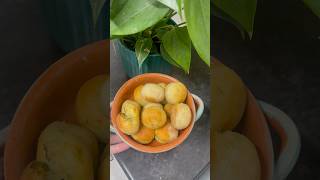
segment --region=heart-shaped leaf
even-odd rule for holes
[[[186,73],[189,73],[190,64],[191,60],[191,41],[188,34],[187,27],[179,27],[173,29],[169,31],[163,36],[162,41],[163,47],[167,53],[175,63],[179,65]]]
[[[110,24],[111,36],[120,35],[127,35],[132,34],[143,31],[147,28],[151,27],[164,17],[166,16],[170,9],[166,6],[156,0],[114,0],[111,6],[110,19]]]
[[[184,9],[187,26],[190,37],[194,47],[201,58],[209,67],[210,65],[210,0],[185,0],[184,3]]]
[[[150,53],[153,43],[152,39],[150,38],[142,38],[137,40],[135,46],[135,51],[140,69],[143,63]]]
[[[158,0],[158,1],[172,9],[176,11],[178,11],[178,7],[179,8],[176,0]]]
[[[233,19],[236,21],[245,29],[251,39],[253,33],[253,29],[255,14],[256,12],[257,0],[214,0],[213,2],[215,6],[228,15]]]
[[[304,2],[314,13],[316,15],[320,18],[320,1],[318,0],[303,0]]]
[[[107,0],[90,0],[90,3],[92,11],[92,15],[94,26],[94,28],[96,24],[100,15],[102,9],[106,1]]]
[[[180,65],[176,63],[169,55],[165,50],[162,44],[161,43],[160,50],[161,56],[168,62],[173,65],[181,69],[183,69],[179,66]]]

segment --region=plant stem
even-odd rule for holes
[[[186,22],[182,22],[182,23],[176,25],[176,26],[180,26],[186,24]]]

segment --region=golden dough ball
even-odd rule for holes
[[[75,109],[77,117],[79,124],[89,129],[99,138],[100,142],[106,143],[109,132],[108,125],[109,115],[107,103],[108,102],[107,98],[109,95],[107,96],[109,88],[107,88],[108,83],[109,79],[105,73],[104,75],[100,75],[93,78],[84,83],[80,89],[77,95]]]
[[[149,127],[141,126],[143,127],[138,131],[139,132],[133,135],[132,136],[133,139],[142,144],[148,144],[152,142],[154,138],[155,134],[155,130],[153,129],[147,128]]]
[[[140,123],[139,117],[128,117],[124,114],[122,113],[118,114],[118,115],[116,120],[118,128],[124,133],[128,135],[132,135],[138,132],[139,131]]]
[[[164,99],[164,88],[157,84],[152,83],[148,83],[144,85],[141,91],[141,93],[142,97],[146,99],[147,101],[152,102],[159,103],[163,101]]]
[[[168,116],[170,116],[172,109],[174,105],[172,104],[166,104],[164,107],[164,109],[166,112]]]
[[[23,180],[56,180],[57,178],[46,163],[39,161],[34,161],[30,163],[29,164],[24,170],[20,179]]]
[[[36,160],[41,161],[47,163],[50,168],[57,175],[58,179],[83,180],[94,179],[97,166],[98,158],[94,156],[97,154],[92,150],[98,148],[98,142],[96,138],[92,132],[85,128],[71,124],[63,122],[55,122],[48,125],[45,129],[41,134],[38,141],[37,153]],[[93,144],[94,148],[91,147]]]
[[[192,120],[192,113],[188,105],[187,105],[183,103],[178,103],[180,104],[176,104],[172,107],[170,116],[171,122],[171,123],[173,126],[175,128],[179,130],[185,129],[189,125]]]
[[[223,133],[214,133],[213,140],[213,175],[212,173],[213,179],[226,180],[260,180],[261,176],[261,168],[258,154],[256,149],[254,145],[244,136],[238,133],[227,131]]]
[[[121,109],[121,113],[125,115],[126,117],[130,118],[135,117],[139,117],[140,115],[141,107],[137,102],[130,100],[126,100],[122,105]]]
[[[141,93],[143,86],[144,85],[139,85],[141,86],[136,87],[134,91],[134,100],[140,104],[142,106],[144,106],[149,103],[146,99],[142,97]]]
[[[239,76],[233,71],[229,68],[218,62],[215,62],[213,65],[214,69],[212,79],[211,77],[212,90],[211,95],[212,101],[211,99],[212,104],[211,106],[213,131],[220,131],[233,130],[241,120],[246,106],[247,100],[247,90],[245,86]]]
[[[152,129],[156,129],[161,127],[164,126],[167,120],[167,117],[165,112],[162,107],[163,106],[159,107],[158,105],[153,105],[145,107],[144,107],[142,111],[142,124],[147,127]]]
[[[165,98],[167,102],[168,103],[172,104],[176,104],[184,102],[187,96],[187,94],[188,92],[186,87],[180,82],[173,82],[168,84],[165,89]]]
[[[145,106],[143,107],[145,108],[152,107],[156,107],[163,108],[162,104],[158,103],[149,103]]]
[[[176,139],[177,139],[178,135],[178,130],[173,127],[170,122],[167,122],[165,126],[161,128],[155,130],[155,138],[158,142],[163,144],[168,143]]]
[[[126,100],[122,105],[121,109],[121,113],[119,114],[118,115],[116,120],[118,128],[124,133],[128,135],[131,135],[137,133],[139,129],[140,125],[140,115],[141,107],[137,102],[130,100]]]
[[[168,85],[164,83],[163,83],[159,83],[157,84],[163,88],[164,88]]]

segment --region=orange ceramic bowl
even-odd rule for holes
[[[179,134],[178,138],[171,142],[166,144],[161,144],[154,140],[154,141],[149,144],[145,145],[139,143],[134,140],[129,136],[121,132],[117,126],[116,119],[117,116],[121,110],[122,103],[128,99],[132,99],[134,89],[140,85],[147,83],[163,83],[178,82],[178,80],[170,76],[162,74],[156,73],[148,73],[139,75],[129,80],[120,88],[115,96],[111,109],[111,116],[112,124],[120,138],[131,147],[139,151],[149,153],[158,153],[168,151],[176,147],[184,141],[188,137],[191,132],[194,125],[196,112],[195,109],[195,104],[192,96],[190,92],[188,92],[186,103],[190,108],[192,113],[192,121],[187,128],[184,129],[180,131],[179,130]]]
[[[15,114],[11,124],[5,148],[4,163],[4,172],[6,180],[19,180],[23,170],[29,162],[35,159],[38,138],[43,129],[49,124],[54,121],[75,121],[74,103],[78,91],[85,82],[95,76],[109,72],[109,41],[101,41],[81,48],[65,56],[54,64],[39,77],[26,94],[19,106]]]

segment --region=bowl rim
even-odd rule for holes
[[[165,144],[158,146],[154,146],[144,145],[134,141],[132,138],[125,134],[120,131],[117,126],[116,119],[118,112],[115,111],[112,107],[118,102],[122,95],[122,92],[125,91],[127,87],[137,82],[137,79],[143,78],[147,78],[155,76],[161,77],[167,79],[172,82],[180,82],[180,81],[173,77],[165,74],[157,73],[146,73],[139,75],[132,78],[126,81],[119,89],[114,97],[113,102],[111,106],[111,123],[120,139],[132,148],[138,151],[146,153],[160,153],[168,151],[176,147],[184,142],[190,134],[194,126],[196,116],[195,111],[195,103],[193,98],[192,95],[188,89],[188,92],[186,101],[190,101],[192,103],[187,105],[191,108],[192,116],[192,121],[188,126],[188,127],[184,129],[185,133],[181,134],[179,134],[179,137],[175,140],[166,144]]]

